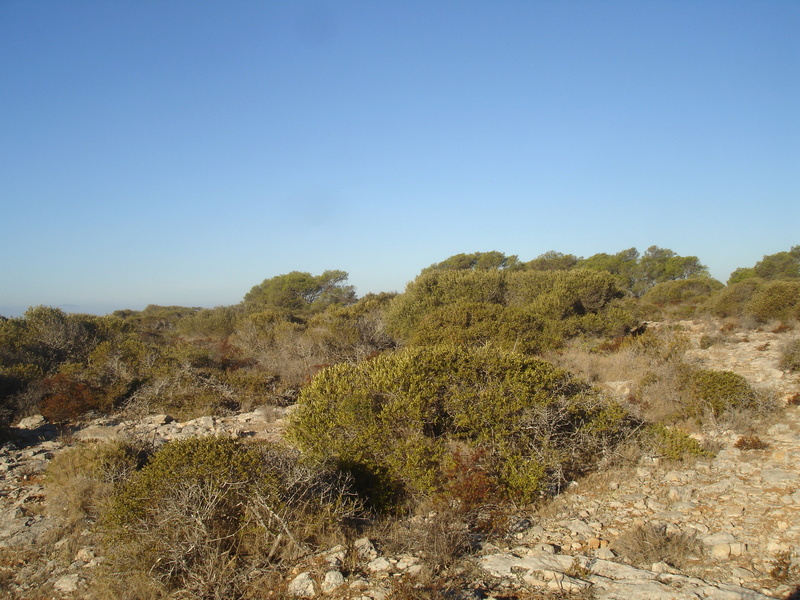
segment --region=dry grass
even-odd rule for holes
[[[469,525],[456,514],[445,510],[440,512],[432,512],[406,519],[395,519],[389,518],[373,523],[367,532],[369,538],[375,540],[382,553],[387,555],[412,554],[420,557],[428,573],[439,574],[473,551],[474,547]]]
[[[636,337],[625,338],[623,343],[617,344],[614,351],[601,351],[585,344],[581,346],[575,345],[549,359],[556,364],[594,382],[621,382],[617,389],[628,390],[624,397],[618,398],[635,416],[645,422],[679,426],[690,431],[706,426],[716,427],[721,426],[745,433],[755,433],[777,410],[777,402],[774,394],[750,388],[739,376],[723,371],[701,370],[685,361],[685,354],[691,345],[688,337],[679,327],[665,326]],[[729,322],[722,335],[702,336],[700,346],[741,339],[725,337],[733,327]],[[729,388],[741,379],[739,394],[734,394]],[[710,329],[713,324],[706,324],[706,329]]]
[[[622,534],[613,544],[613,550],[637,566],[648,567],[654,563],[663,562],[680,569],[691,556],[699,551],[699,544],[694,536],[676,532],[669,532],[665,526],[658,526],[651,524],[646,524],[634,528]]]
[[[689,403],[690,397],[682,382],[685,378],[686,367],[683,362],[683,355],[689,347],[689,340],[681,330],[673,328],[667,328],[657,331],[649,331],[637,338],[628,338],[615,352],[599,352],[585,347],[575,346],[548,358],[554,363],[579,375],[592,382],[627,382],[631,394],[621,399],[633,414],[647,422],[673,422],[680,417],[682,407]]]

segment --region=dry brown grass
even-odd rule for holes
[[[682,409],[691,399],[683,383],[686,368],[682,359],[689,346],[688,338],[678,328],[664,328],[656,331],[649,331],[638,337],[629,339],[614,352],[600,352],[586,347],[574,346],[548,358],[554,363],[579,375],[592,382],[627,382],[630,392],[625,398],[620,398],[634,415],[648,422],[673,422],[680,417]]]
[[[404,519],[387,518],[373,523],[367,531],[367,536],[376,542],[382,553],[387,555],[410,554],[420,557],[427,572],[431,574],[439,574],[472,552],[474,548],[470,527],[456,512],[442,510],[438,512],[432,511],[427,514]]]
[[[665,526],[658,526],[651,524],[645,524],[634,528],[624,533],[614,541],[613,550],[637,566],[646,567],[659,562],[664,562],[674,567],[681,568],[693,554],[697,553],[700,547],[698,541],[693,536],[678,532],[669,532]]]

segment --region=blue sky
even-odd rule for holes
[[[359,293],[401,290],[423,268],[456,253],[497,250],[529,260],[551,249],[581,256],[656,245],[699,258],[723,282],[733,270],[800,243],[800,2],[775,0],[553,1],[520,0],[273,2],[0,0],[0,314],[11,317],[38,303],[95,313],[150,304],[200,306],[234,304],[263,279],[292,271],[346,270]]]

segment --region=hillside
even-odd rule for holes
[[[773,391],[783,408],[747,434],[724,427],[707,427],[695,434],[714,454],[678,462],[654,455],[640,457],[634,464],[622,462],[573,483],[564,492],[537,508],[503,512],[502,529],[477,540],[466,555],[456,550],[465,541],[445,527],[435,511],[396,523],[392,535],[367,530],[355,545],[318,549],[265,578],[260,597],[280,597],[287,590],[298,597],[364,598],[537,598],[541,597],[648,598],[783,598],[794,592],[800,572],[796,554],[800,545],[800,380],[778,366],[781,348],[799,335],[793,330],[776,333],[756,330],[722,331],[719,322],[683,321],[678,324],[691,340],[684,359],[701,367],[738,372],[755,386]],[[2,446],[0,536],[3,593],[6,598],[104,597],[95,580],[106,564],[90,522],[60,513],[68,508],[46,488],[44,476],[53,459],[74,445],[125,437],[137,437],[155,441],[215,433],[247,438],[279,439],[287,409],[265,408],[226,417],[206,417],[181,423],[165,415],[124,422],[109,416],[89,421],[63,436],[40,418],[28,418],[15,425],[15,440]],[[613,381],[607,388],[625,396],[634,382]],[[432,557],[446,567],[433,573],[429,565]]]

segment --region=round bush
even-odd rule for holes
[[[747,312],[752,313],[760,322],[767,322],[773,320],[785,320],[800,319],[800,281],[794,280],[780,280],[767,283],[754,294],[747,306]]]
[[[758,399],[758,395],[745,378],[731,371],[720,371],[701,369],[690,373],[690,389],[693,399],[693,405],[688,407],[688,412],[695,417],[707,410],[717,417],[731,410],[753,407]]]
[[[709,309],[715,316],[724,317],[743,316],[747,305],[753,297],[764,284],[763,280],[754,277],[736,282],[731,281],[728,285],[715,294],[708,302]]]
[[[482,457],[478,466],[495,488],[516,501],[532,501],[550,487],[592,466],[621,435],[629,420],[621,406],[609,401],[584,382],[546,362],[495,347],[471,348],[450,345],[424,348],[409,348],[354,365],[340,364],[322,371],[303,390],[286,434],[309,458],[331,462],[352,472],[375,507],[394,508],[401,499],[442,492],[447,488],[447,472],[460,452]]]

